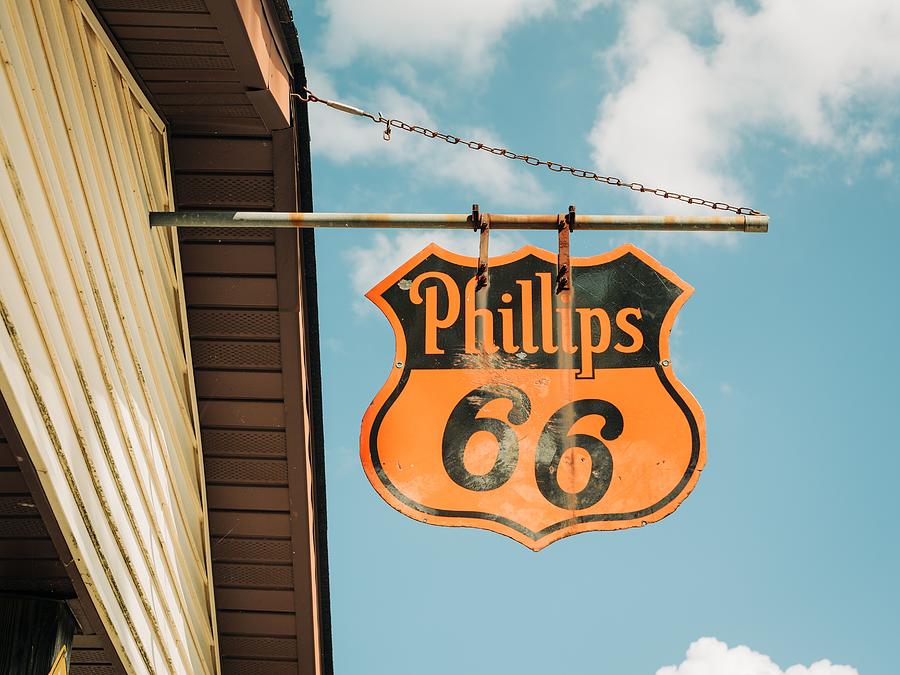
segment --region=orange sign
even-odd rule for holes
[[[530,246],[491,260],[489,287],[477,291],[473,272],[478,260],[451,253],[432,243],[366,294],[389,319],[396,335],[396,357],[388,380],[366,412],[361,431],[361,459],[370,482],[390,505],[414,519],[433,524],[482,528],[505,534],[536,551],[567,535],[593,530],[611,530],[645,525],[671,514],[693,488],[705,463],[705,430],[702,409],[672,371],[667,340],[677,313],[694,289],[639,248],[627,244],[600,256],[571,259],[573,290],[556,293],[556,255]]]

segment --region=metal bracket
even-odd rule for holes
[[[575,226],[576,214],[576,210],[574,205],[570,205],[567,214],[559,216],[557,225],[559,234],[558,239],[559,247],[557,273],[557,282],[556,293],[558,294],[571,289],[570,241],[570,235]]]
[[[150,212],[149,217],[150,227],[233,228],[325,228],[468,229],[473,227],[473,218],[470,212],[451,214],[391,213],[312,213],[290,212],[216,211],[177,211],[173,212]],[[770,218],[765,215],[711,216],[645,215],[604,215],[578,214],[578,226],[579,230],[695,232],[767,232]],[[559,229],[560,214],[495,214],[490,214],[491,230],[545,230]]]
[[[473,230],[480,231],[479,244],[479,259],[475,274],[476,280],[477,278],[475,289],[477,291],[488,286],[489,281],[488,274],[488,251],[490,228],[490,214],[480,214],[478,204],[473,204],[472,214]]]

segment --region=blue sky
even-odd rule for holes
[[[644,529],[571,536],[537,553],[493,532],[422,525],[392,510],[368,484],[358,458],[359,423],[393,362],[393,336],[387,322],[361,294],[430,241],[474,256],[478,239],[471,233],[318,232],[318,250],[332,610],[336,673],[667,675],[887,675],[900,672],[895,642],[900,629],[897,481],[900,476],[898,361],[891,349],[898,331],[896,253],[900,240],[900,5],[891,0],[848,3],[774,0],[759,3],[719,1],[461,0],[451,2],[324,0],[293,3],[312,90],[320,95],[549,159],[766,211],[772,219],[766,235],[617,235],[575,232],[572,255],[593,255],[628,240],[640,245],[696,288],[673,332],[673,367],[706,413],[708,462],[695,491],[671,517]],[[386,144],[377,126],[316,105],[311,108],[314,199],[318,211],[466,212],[474,201],[493,212],[560,212],[573,202],[582,213],[671,213],[680,206],[396,132]],[[554,248],[553,234],[492,236],[492,253],[529,243]]]

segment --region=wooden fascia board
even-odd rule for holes
[[[250,89],[246,94],[269,130],[280,130],[290,126],[290,86],[291,76],[290,65],[284,56],[285,52],[281,30],[274,12],[265,0],[217,0],[206,5],[223,38],[228,53],[243,85]]]
[[[315,507],[312,486],[311,444],[308,407],[305,394],[304,380],[307,376],[304,360],[303,322],[301,290],[299,233],[295,230],[278,230],[275,239],[279,318],[281,344],[290,506],[291,535],[293,542],[293,575],[297,632],[298,659],[302,672],[322,673],[319,634],[319,602],[317,584],[317,565],[315,545]],[[287,129],[273,134],[273,150],[275,181],[275,206],[276,210],[297,208],[296,149],[293,129]]]

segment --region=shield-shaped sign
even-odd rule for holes
[[[431,244],[366,294],[385,313],[395,332],[396,354],[389,378],[368,409],[362,424],[361,459],[370,482],[388,503],[411,518],[433,524],[482,528],[505,534],[535,550],[574,533],[642,526],[671,514],[693,488],[705,463],[705,431],[702,410],[687,389],[674,377],[667,341],[677,313],[694,289],[638,247],[627,245],[594,257],[572,259],[572,290],[556,293],[556,255],[530,246],[490,260],[490,285],[476,291],[476,259],[458,255]]]

